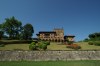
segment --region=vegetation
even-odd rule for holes
[[[30,24],[26,24],[25,26],[24,24],[23,30],[21,36],[21,38],[26,40],[31,39],[33,32],[34,34],[33,26]]]
[[[69,39],[64,37],[66,44],[67,42],[66,46],[67,44],[66,48],[68,48],[76,50],[81,49],[81,46],[77,45],[79,44],[74,44],[74,41],[70,41]]]
[[[0,47],[0,50],[13,50],[17,49],[26,50],[30,50],[29,47],[30,44],[26,43],[19,43],[21,44],[17,43],[19,44],[15,43],[17,44],[7,44],[5,45],[4,43],[4,47]],[[67,48],[66,49],[66,44],[62,44],[61,42],[61,44],[53,42],[51,42],[50,45],[48,45],[46,50],[73,50],[75,49]],[[81,46],[81,49],[78,50],[100,50],[100,46],[93,45],[89,45],[88,42],[78,42],[73,44],[78,44],[76,45]],[[16,41],[18,40],[6,40],[6,42]],[[43,50],[42,48],[41,50]],[[4,39],[4,41],[5,41],[5,40]]]
[[[72,45],[67,45],[67,48],[75,49],[76,50],[81,49],[81,46],[80,46],[76,44],[70,44]]]
[[[4,32],[2,31],[0,31],[0,41],[3,36]]]
[[[93,33],[88,35],[89,38],[84,39],[84,42],[88,42],[89,46],[90,45],[100,46],[100,32],[96,32],[98,33]]]
[[[32,50],[36,50],[37,48],[36,44],[37,43],[33,42],[29,45],[29,49]]]
[[[10,61],[0,62],[0,66],[99,66],[100,65],[100,61],[98,60],[86,60],[82,61],[37,61],[39,62],[35,61],[11,61],[9,62]]]
[[[93,41],[89,41],[88,43],[89,45],[93,45],[95,43]]]
[[[29,43],[33,42],[32,40],[0,40],[0,44],[5,44],[6,45],[6,44],[29,44]],[[34,42],[35,42],[35,41]]]
[[[31,38],[33,33],[34,33],[33,26],[31,24],[27,24],[24,26],[22,26],[22,22],[16,19],[15,18],[14,16],[10,18],[6,18],[5,20],[6,21],[1,24],[0,25],[0,38],[6,38],[4,37],[6,34],[7,39],[14,40],[14,39],[17,40],[24,39],[22,40],[27,40]],[[23,38],[23,36],[24,36],[24,37]]]
[[[81,50],[100,50],[100,46],[90,45],[89,46],[88,42],[77,42],[78,45],[82,47]]]
[[[90,45],[100,46],[100,41],[92,41],[88,42],[89,46]]]
[[[0,44],[0,47],[4,47],[5,45],[4,44]]]
[[[96,33],[89,34],[88,36],[89,38],[84,39],[85,42],[92,41],[100,41],[100,32],[96,32]]]
[[[0,50],[29,50],[29,44],[6,44],[8,45],[4,45],[4,47],[0,47]]]
[[[93,43],[95,44],[93,45],[100,46],[100,41],[97,41]]]
[[[40,41],[37,43],[33,42],[29,45],[29,49],[32,50],[46,50],[47,49],[47,45],[50,45],[50,42],[46,41]]]

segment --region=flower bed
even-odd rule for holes
[[[72,45],[67,45],[67,48],[75,49],[76,50],[81,49],[81,46],[80,46],[76,44],[70,44]]]

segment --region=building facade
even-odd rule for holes
[[[64,30],[62,29],[55,29],[52,31],[40,31],[37,35],[37,36],[40,40],[49,41],[59,42],[63,42],[64,40]]]
[[[64,36],[64,39],[70,41],[74,41],[74,37],[76,36],[73,35],[68,35]]]
[[[41,31],[37,34],[36,34],[38,38],[38,39],[46,41],[60,42],[65,42],[67,38],[69,41],[74,41],[74,37],[76,36],[72,35],[65,35],[64,37],[64,30],[62,29],[55,29],[52,31]]]

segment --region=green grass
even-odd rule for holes
[[[77,42],[79,43],[75,43],[81,46],[82,47],[81,50],[100,50],[100,46],[90,45],[89,46],[88,42]]]
[[[52,44],[51,42],[49,46],[48,44],[48,50],[73,50],[65,47],[67,46],[61,43],[58,43],[52,42]]]
[[[3,47],[0,47],[0,50],[17,50],[15,49],[22,50],[29,50],[29,44],[8,44]],[[49,46],[48,44],[48,49],[46,50],[72,50],[74,49],[67,48],[65,47],[67,46],[61,43],[59,43],[51,42]],[[90,45],[89,46],[88,42],[78,42],[74,44],[77,44],[82,47],[80,50],[100,50],[100,46]],[[18,40],[13,40],[16,41]],[[10,42],[9,40],[8,42]]]
[[[0,47],[0,50],[29,50],[29,44],[9,44],[7,45],[3,46],[5,47]]]
[[[7,62],[9,61],[0,62],[0,66],[100,66],[100,61],[98,60],[85,60],[83,61],[11,61]]]
[[[88,42],[78,42],[73,44],[77,44],[82,47],[80,50],[100,50],[100,46],[90,45],[89,46]],[[51,43],[48,47],[49,50],[72,50],[74,49],[66,48],[66,45],[63,44],[62,46],[60,43],[60,45],[56,43]]]

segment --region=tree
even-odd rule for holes
[[[2,30],[2,24],[0,24],[0,39],[3,37],[4,33]]]
[[[89,34],[88,38],[89,36],[90,40],[100,40],[100,32],[96,33],[91,33],[93,34]]]
[[[87,42],[90,40],[87,38],[86,38],[82,41]]]
[[[89,34],[88,38],[89,37],[91,39],[95,38],[95,34]]]
[[[98,32],[99,33],[94,33],[95,35],[95,37],[100,37],[100,33]]]
[[[0,31],[0,39],[2,39],[4,32],[2,31]]]
[[[33,26],[31,24],[28,24],[24,25],[22,32],[22,35],[23,39],[27,40],[31,39],[34,32]]]
[[[22,23],[16,19],[15,18],[14,16],[10,18],[6,18],[5,21],[2,25],[2,30],[7,34],[8,34],[10,39],[19,39],[18,36],[19,38],[19,34],[21,31]]]

